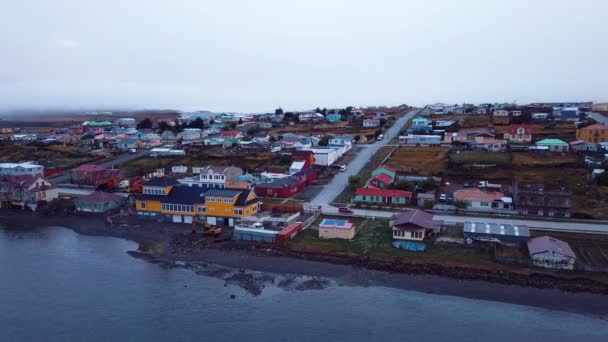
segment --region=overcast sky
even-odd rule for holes
[[[73,0],[8,0],[0,4],[0,108],[83,108],[106,107],[198,109],[256,112],[270,111],[279,106],[288,109],[306,109],[321,106],[420,104],[435,102],[486,102],[507,101],[608,100],[608,0],[343,0],[311,0],[301,1],[271,0],[113,0],[95,1]]]

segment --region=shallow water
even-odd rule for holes
[[[393,341],[487,341],[608,341],[608,321],[575,314],[501,303],[427,294],[383,287],[361,287],[339,286],[331,280],[323,290],[304,290],[296,284],[311,279],[303,278],[286,287],[278,287],[282,276],[267,275],[269,279],[276,277],[277,282],[266,284],[259,295],[254,295],[242,288],[219,278],[199,274],[187,269],[167,269],[131,257],[124,252],[138,248],[134,243],[122,239],[82,236],[61,227],[27,232],[0,230],[0,340],[5,341],[232,341],[236,340],[255,341]]]

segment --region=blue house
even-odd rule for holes
[[[326,121],[331,122],[331,123],[340,121],[342,118],[342,116],[341,115],[336,113],[337,114],[328,114],[326,117]]]

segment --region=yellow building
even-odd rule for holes
[[[597,143],[604,142],[608,141],[608,126],[603,125],[598,123],[599,124],[594,124],[589,126],[577,129],[576,134],[578,140],[582,140],[589,143]]]
[[[595,111],[608,111],[608,103],[594,103],[592,106],[592,110]]]
[[[163,177],[157,177],[147,182],[143,187],[143,192],[136,201],[136,210],[141,217],[180,223],[192,223],[193,216],[204,219],[211,225],[222,225],[233,226],[236,219],[257,214],[260,210],[259,200],[253,191],[248,189],[210,189],[203,187],[181,185],[174,179]]]

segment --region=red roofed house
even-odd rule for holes
[[[382,189],[387,189],[390,185],[394,183],[395,178],[396,174],[396,170],[391,167],[386,165],[382,165],[376,169],[372,172],[372,176],[367,182],[365,187],[369,188]]]
[[[370,188],[360,188],[355,191],[354,202],[357,204],[372,204],[394,206],[405,206],[411,204],[412,196],[412,192],[399,190],[389,190]]]
[[[533,131],[531,126],[525,125],[511,125],[508,131],[504,133],[504,139],[509,141],[510,143],[521,144],[532,143],[532,137]]]
[[[97,186],[101,184],[105,183],[111,180],[116,180],[120,174],[120,170],[116,169],[108,169],[92,164],[84,164],[76,168],[71,170],[71,179],[74,184],[87,185],[92,185]]]
[[[470,189],[463,189],[455,191],[453,195],[455,201],[462,201],[467,203],[467,210],[483,212],[490,212],[506,210],[512,210],[512,197],[507,197],[501,192],[488,192],[472,188]]]
[[[243,136],[241,132],[237,130],[229,130],[227,131],[222,131],[220,132],[220,136],[223,138],[230,138],[239,139],[243,137]]]

